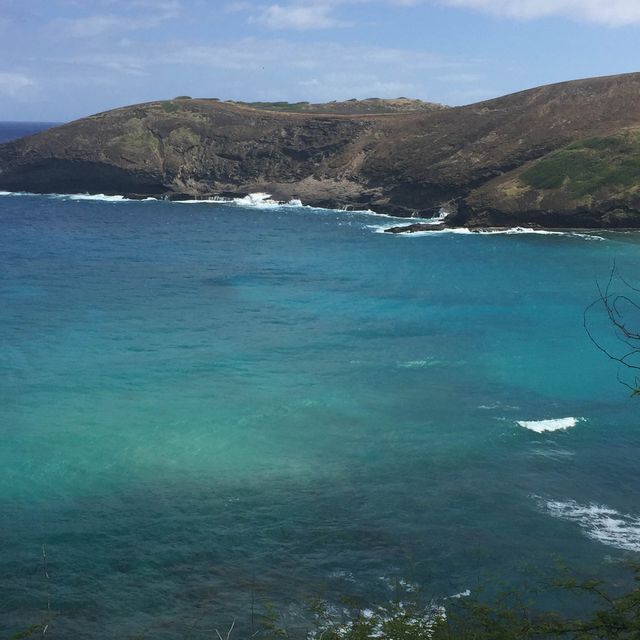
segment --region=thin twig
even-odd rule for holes
[[[43,627],[42,633],[42,637],[44,637],[48,629],[51,619],[51,607],[50,584],[50,578],[48,570],[48,564],[45,544],[42,544],[43,571],[45,578],[47,601],[47,610],[46,623]]]

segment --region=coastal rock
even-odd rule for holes
[[[401,225],[388,228],[384,230],[385,233],[396,234],[410,234],[419,232],[443,230],[447,228],[445,224],[416,223],[409,225]]]

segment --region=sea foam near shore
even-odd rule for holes
[[[374,233],[387,235],[395,237],[428,237],[453,234],[481,236],[504,235],[536,235],[547,236],[578,237],[586,240],[601,241],[607,240],[604,237],[597,235],[575,231],[557,231],[542,229],[535,229],[523,227],[517,227],[501,229],[471,229],[464,227],[428,230],[388,234],[387,230],[398,225],[383,224],[385,225],[369,225],[369,227]],[[436,218],[421,221],[425,224],[440,224],[442,221]],[[405,217],[404,221],[409,221]]]

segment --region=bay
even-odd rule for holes
[[[618,560],[637,558],[640,544],[638,404],[616,380],[617,368],[593,346],[583,328],[583,310],[598,296],[596,282],[606,282],[613,264],[632,281],[640,266],[638,234],[479,234],[437,233],[398,238],[378,231],[398,222],[368,214],[265,204],[140,202],[103,198],[3,194],[0,205],[0,632],[12,634],[40,621],[49,599],[56,614],[48,638],[207,637],[236,619],[240,634],[250,629],[252,615],[269,601],[293,618],[303,617],[306,598],[356,596],[371,604],[387,601],[401,579],[440,599],[471,589],[489,573],[518,582],[530,568],[552,568],[558,557],[587,574],[618,576]],[[607,335],[608,325],[597,315],[594,329]],[[43,575],[42,546],[46,549],[49,579]]]

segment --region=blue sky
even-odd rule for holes
[[[0,0],[0,120],[68,120],[122,105],[183,95],[248,100],[325,101],[335,99],[408,96],[454,105],[465,104],[538,85],[575,78],[640,70],[640,0],[306,0],[255,1],[251,0]]]

